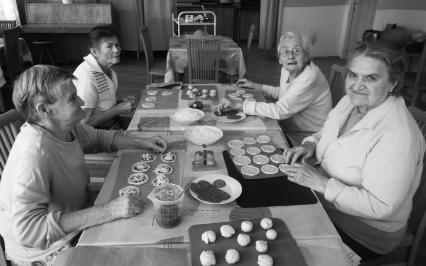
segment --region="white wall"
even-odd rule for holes
[[[397,24],[411,31],[414,30],[419,30],[426,31],[426,10],[420,10],[398,9],[384,9],[382,10],[377,10],[375,16],[373,24],[373,29],[379,30],[383,30],[388,23],[393,24]]]
[[[300,32],[308,36],[310,35],[311,31],[319,31],[319,38],[316,43],[312,48],[311,56],[341,56],[342,54],[348,18],[348,5],[338,5],[336,6],[314,6],[292,7],[285,7],[283,16],[282,25],[283,32],[288,31]]]

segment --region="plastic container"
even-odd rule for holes
[[[161,187],[155,187],[150,193],[147,197],[153,204],[154,208],[155,215],[155,219],[158,225],[165,228],[170,228],[174,227],[180,223],[182,212],[182,205],[184,196],[183,189],[181,186],[174,184],[167,184]]]

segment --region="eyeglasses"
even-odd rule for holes
[[[291,55],[291,53],[294,57],[295,56],[299,55],[303,53],[303,50],[300,48],[292,48],[294,49],[289,50],[291,49],[281,49],[279,53],[279,56],[282,56],[287,57]]]

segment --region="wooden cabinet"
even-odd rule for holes
[[[217,29],[218,35],[227,36],[233,38],[234,16],[234,9],[231,7],[217,7],[219,8],[215,8],[216,12],[217,20]]]
[[[52,56],[55,63],[77,63],[82,61],[83,56],[88,55],[88,35],[92,27],[101,24],[112,24],[112,19],[111,4],[82,3],[66,4],[58,3],[29,2],[25,4],[26,24],[22,25],[24,36],[32,49],[36,53],[35,58],[38,58],[39,49],[35,46],[30,45],[34,41],[51,41],[55,44],[48,48]]]
[[[239,10],[236,10],[236,20],[238,20],[238,24],[236,24],[236,30],[234,30],[234,32],[235,40],[238,44],[240,40],[242,40],[246,41],[248,37],[248,33],[251,25],[254,24],[256,28],[253,37],[254,40],[258,40],[259,38],[260,13],[259,8],[239,8]]]

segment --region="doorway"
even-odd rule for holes
[[[376,6],[377,0],[349,0],[349,10],[347,30],[346,34],[345,43],[343,54],[344,58],[346,58],[350,52],[356,47],[358,43],[362,41],[362,35],[365,30],[370,29],[373,24],[374,19],[376,10]]]

